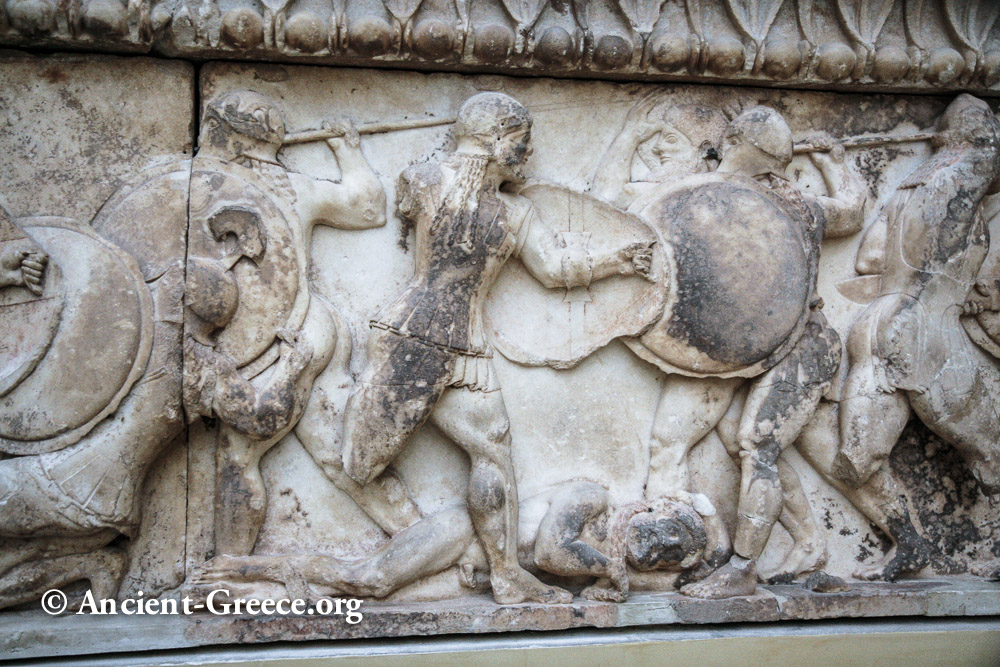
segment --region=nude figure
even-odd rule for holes
[[[518,551],[521,565],[528,571],[597,579],[580,593],[587,599],[622,602],[628,597],[631,579],[645,590],[669,590],[683,575],[702,576],[709,570],[704,561],[713,554],[728,552],[729,543],[725,528],[704,496],[686,494],[682,499],[662,498],[652,502],[632,502],[616,507],[610,504],[608,490],[592,481],[567,481],[522,501]],[[379,598],[385,597],[413,582],[458,564],[465,585],[478,588],[489,580],[478,577],[490,568],[485,559],[470,561],[463,557],[477,537],[465,508],[441,510],[398,533],[372,555],[356,559],[343,559],[325,555],[302,555],[227,557],[215,560],[215,567],[198,574],[200,583],[273,581],[292,587],[305,583],[328,593]]]

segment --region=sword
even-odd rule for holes
[[[449,116],[450,117],[432,117],[398,121],[378,122],[360,125],[355,128],[359,135],[377,134],[439,126],[454,123],[457,118]],[[284,138],[283,145],[295,145],[326,140],[343,136],[344,132],[339,129],[321,129],[317,130],[309,130],[288,134]]]

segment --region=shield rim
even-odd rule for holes
[[[70,218],[54,216],[31,216],[15,219],[16,223],[26,231],[34,227],[55,227],[82,234],[102,245],[123,264],[126,271],[132,275],[138,302],[140,319],[139,340],[132,366],[124,381],[107,405],[86,422],[65,432],[46,438],[35,440],[18,440],[0,436],[0,452],[15,455],[31,455],[49,453],[63,449],[78,442],[102,421],[117,410],[121,402],[130,392],[137,381],[145,374],[152,348],[154,322],[152,297],[143,279],[136,260],[116,245],[100,236],[88,226]]]

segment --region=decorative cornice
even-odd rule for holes
[[[994,0],[460,0],[126,0],[1,0],[0,45],[153,53],[197,59],[225,57],[252,60],[569,76],[587,76],[668,81],[673,80],[891,91],[967,91],[979,94],[1000,94],[1000,2]]]

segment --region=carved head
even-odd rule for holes
[[[200,145],[225,157],[251,156],[272,159],[284,140],[285,125],[282,113],[272,100],[255,92],[243,90],[230,92],[212,100],[207,105],[203,120]]]
[[[679,571],[692,567],[702,560],[707,546],[707,533],[701,516],[687,504],[664,500],[653,503],[649,510],[637,513],[630,519],[626,531],[626,560],[634,568],[642,571],[659,570]]]
[[[728,171],[738,171],[753,176],[770,172],[781,176],[792,158],[793,144],[791,131],[781,114],[771,108],[763,106],[755,106],[745,111],[731,121],[725,132],[722,150],[722,159]]]
[[[660,126],[659,131],[648,149],[640,151],[640,156],[654,174],[666,170],[673,172],[695,173],[709,170],[707,161],[717,159],[722,137],[727,125],[726,117],[718,110],[705,106],[690,104],[680,105],[669,103],[657,107],[652,114]]]
[[[933,140],[934,147],[964,148],[969,147],[988,148],[995,152],[1000,149],[1000,123],[986,102],[968,94],[961,94],[950,103],[938,121],[938,130]]]
[[[503,93],[485,92],[470,97],[459,110],[454,131],[459,153],[487,155],[499,166],[504,174],[512,180],[523,180],[522,167],[531,153],[530,143],[531,117],[527,109],[513,98]]]

